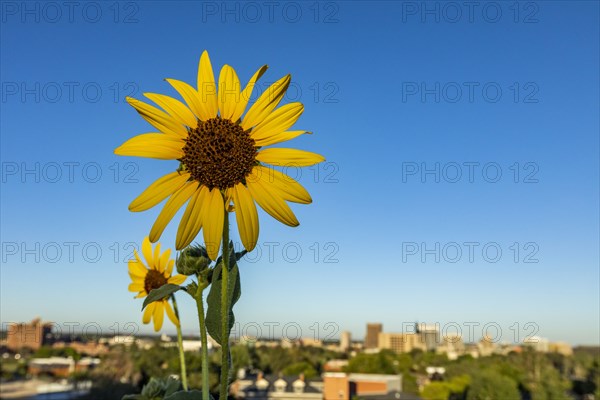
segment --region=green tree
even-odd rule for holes
[[[425,400],[448,400],[451,392],[448,386],[445,382],[432,382],[426,386],[421,393],[421,397]]]
[[[393,374],[398,373],[397,368],[394,364],[394,357],[393,353],[383,351],[376,354],[359,354],[350,360],[348,365],[345,370],[348,372],[365,373],[370,373]]]
[[[316,377],[318,374],[314,367],[305,361],[301,361],[303,362],[298,362],[290,365],[283,370],[283,374],[287,376],[295,376],[303,373],[306,379],[310,379]]]
[[[507,400],[520,400],[521,398],[517,383],[513,380],[494,371],[490,370],[486,371],[480,372],[477,375],[473,376],[467,395],[467,400],[494,400],[498,399]]]

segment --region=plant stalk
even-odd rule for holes
[[[179,355],[180,362],[181,378],[183,388],[186,392],[188,389],[187,377],[185,357],[183,348],[182,337],[181,324],[177,304],[174,294],[171,297],[175,315],[178,321],[177,326],[176,324]]]
[[[207,338],[207,334],[205,320],[205,316],[202,292],[205,287],[202,286],[200,282],[198,282],[198,288],[195,297],[198,312],[201,341],[202,363],[202,400],[209,400],[209,395],[210,391],[209,386],[209,370]]]
[[[228,396],[229,366],[229,306],[228,302],[229,298],[229,289],[228,291],[229,279],[229,218],[227,208],[225,208],[224,215],[222,254],[222,260],[223,264],[222,268],[221,307],[221,330],[222,334],[221,347],[221,365],[220,388],[220,395],[219,400],[227,400]]]

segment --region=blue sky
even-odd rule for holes
[[[364,336],[366,322],[381,321],[386,331],[402,331],[404,324],[418,320],[439,323],[450,332],[474,326],[475,340],[481,337],[485,326],[501,331],[497,340],[514,341],[534,332],[538,335],[575,344],[599,344],[599,324],[599,10],[597,2],[483,2],[471,9],[462,2],[288,2],[272,3],[153,2],[83,3],[72,9],[59,2],[2,2],[1,65],[2,252],[0,321],[26,321],[38,315],[63,327],[75,321],[80,328],[128,331],[133,321],[143,333],[152,329],[141,324],[140,301],[132,300],[124,261],[147,234],[160,209],[131,214],[126,207],[148,184],[177,166],[170,162],[115,156],[112,149],[134,135],[153,130],[123,99],[128,94],[140,99],[145,91],[176,95],[163,78],[175,78],[195,84],[198,58],[206,48],[217,72],[225,62],[233,66],[244,83],[262,63],[270,66],[260,90],[289,72],[294,80],[285,101],[303,101],[306,110],[295,127],[315,132],[293,141],[293,146],[326,155],[327,162],[316,167],[289,171],[312,193],[314,204],[292,206],[302,225],[288,229],[261,212],[261,231],[257,251],[240,264],[244,292],[235,309],[240,333],[254,334],[257,324],[266,337],[270,323],[275,335],[295,336],[299,325],[302,336],[337,337],[337,330],[350,330],[356,339]],[[190,298],[180,297],[184,332],[196,333],[195,309]],[[163,246],[174,246],[175,222],[163,233]]]

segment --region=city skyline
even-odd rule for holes
[[[386,330],[384,323],[367,323],[362,335],[342,328],[330,322],[323,325],[316,323],[307,328],[293,322],[282,324],[273,321],[260,324],[256,322],[235,323],[231,333],[231,340],[235,342],[270,341],[291,342],[303,341],[327,343],[339,342],[341,347],[344,341],[351,343],[362,343],[365,350],[382,349],[380,341],[383,334],[388,343],[392,336],[418,335],[419,329],[436,332],[434,342],[440,344],[449,338],[458,337],[462,342],[473,344],[484,340],[494,344],[519,345],[538,342],[567,343],[573,347],[600,346],[600,342],[590,343],[575,343],[556,337],[549,338],[540,333],[538,327],[530,322],[521,328],[528,332],[522,333],[517,331],[520,327],[516,325],[509,327],[510,336],[503,335],[502,328],[498,323],[490,322],[483,326],[475,321],[465,322],[462,328],[458,323],[453,321],[444,324],[418,321],[402,322],[402,330]],[[119,327],[117,323],[109,327],[104,327],[95,322],[81,324],[77,322],[54,322],[42,320],[39,316],[31,320],[31,323],[41,322],[40,328],[28,330],[24,327],[19,337],[41,337],[39,330],[43,325],[45,330],[64,337],[76,337],[85,340],[93,340],[97,337],[120,337],[125,340],[139,336],[146,337],[159,337],[163,335],[176,336],[175,329],[163,329],[157,332],[144,325],[130,321]],[[29,324],[29,321],[2,321],[1,331],[9,337],[12,329]],[[183,336],[190,338],[198,338],[199,334],[192,329],[183,329]],[[369,328],[375,325],[381,328],[374,336],[373,342],[369,343]]]

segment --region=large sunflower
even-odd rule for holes
[[[299,223],[286,201],[307,204],[312,201],[308,192],[294,179],[264,164],[275,166],[309,166],[324,161],[323,157],[315,153],[289,148],[261,148],[289,140],[308,132],[300,130],[288,130],[303,113],[303,104],[296,102],[277,107],[290,84],[291,76],[287,75],[273,84],[262,94],[242,117],[255,84],[267,69],[266,65],[258,69],[242,91],[236,71],[228,65],[222,66],[217,87],[208,53],[204,51],[199,62],[197,89],[182,81],[167,79],[188,105],[168,96],[151,93],[143,94],[161,107],[164,111],[132,98],[126,98],[141,116],[161,132],[141,134],[127,141],[114,151],[119,155],[136,156],[180,161],[180,168],[157,180],[130,204],[129,211],[144,211],[168,199],[151,229],[150,240],[156,243],[166,226],[181,207],[188,202],[177,231],[176,246],[178,250],[186,247],[202,229],[205,243],[209,256],[214,260],[218,254],[223,230],[225,210],[235,211],[238,228],[243,245],[250,252],[255,246],[258,238],[259,224],[255,201],[271,216],[289,226],[297,226]]]
[[[156,289],[168,283],[178,285],[184,282],[188,276],[179,274],[171,277],[175,261],[169,258],[172,250],[168,249],[160,255],[160,243],[157,243],[153,253],[151,243],[147,236],[142,243],[142,252],[146,261],[146,265],[140,258],[138,252],[134,249],[135,260],[130,260],[128,264],[129,274],[133,282],[128,287],[129,291],[138,292],[137,298],[146,297],[152,289]],[[145,308],[143,316],[143,323],[148,324],[152,318],[154,322],[154,330],[159,331],[162,326],[165,312],[171,321],[178,327],[179,322],[167,298],[158,301],[152,302]]]

